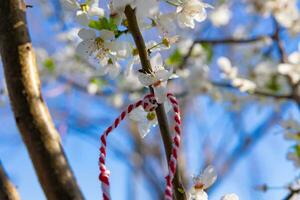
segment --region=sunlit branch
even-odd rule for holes
[[[74,199],[81,200],[83,197],[66,157],[60,141],[59,135],[55,127],[47,107],[43,99],[40,89],[40,81],[28,29],[26,19],[26,7],[23,0],[7,0],[0,3],[0,48],[6,83],[10,99],[16,122],[28,151],[38,176],[41,185],[48,199],[62,199],[69,200]]]
[[[0,199],[7,200],[20,200],[20,197],[15,186],[11,183],[7,175],[6,174],[0,160]]]

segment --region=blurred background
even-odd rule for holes
[[[210,199],[218,199],[225,193],[235,193],[243,200],[271,200],[282,199],[290,192],[285,188],[297,179],[299,170],[287,158],[287,154],[296,143],[285,139],[286,130],[282,125],[283,121],[290,119],[299,121],[299,107],[297,102],[292,99],[278,96],[290,93],[289,84],[281,78],[276,71],[278,64],[284,62],[283,58],[298,50],[300,26],[298,21],[291,25],[283,21],[291,15],[290,8],[278,3],[293,1],[227,0],[205,1],[215,8],[208,10],[208,18],[193,30],[177,31],[181,37],[179,50],[173,48],[163,53],[166,62],[174,67],[179,77],[169,83],[170,90],[178,96],[182,111],[183,125],[183,134],[180,164],[184,182],[187,189],[192,186],[192,176],[200,173],[206,165],[212,164],[218,172],[218,181],[209,189]],[[97,75],[97,66],[79,57],[74,51],[79,41],[77,35],[79,28],[74,19],[74,13],[66,11],[59,0],[27,0],[26,4],[34,6],[27,9],[27,17],[33,44],[36,51],[42,82],[42,92],[56,125],[61,135],[63,145],[78,182],[86,198],[91,200],[100,199],[101,192],[98,176],[99,136],[128,104],[143,96],[148,90],[134,84],[124,76],[114,80]],[[164,178],[167,172],[163,144],[157,127],[151,130],[150,134],[143,139],[139,135],[136,124],[128,119],[109,137],[108,166],[111,172],[112,198],[120,200],[131,199],[162,199],[164,184]],[[45,199],[27,152],[16,126],[5,87],[3,72],[1,67],[0,145],[0,159],[12,181],[17,187],[23,200],[40,200]],[[241,76],[253,81],[262,92],[244,93],[224,79],[218,65],[218,59],[222,56],[229,58],[232,64],[238,67]],[[189,59],[186,55],[194,40],[199,40]],[[145,32],[145,40],[152,40],[152,32]],[[266,2],[276,2],[278,8],[270,7]],[[262,186],[271,187],[263,193]],[[299,3],[293,0],[296,11]],[[105,6],[107,1],[100,1],[100,5]]]

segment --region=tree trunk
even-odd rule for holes
[[[0,4],[0,48],[8,91],[16,122],[24,142],[26,145],[40,182],[47,198],[51,200],[67,200],[71,199],[81,200],[83,197],[74,177],[62,148],[59,135],[53,123],[47,107],[42,97],[40,90],[40,82],[34,54],[31,43],[29,34],[26,23],[26,7],[23,0],[2,0]]]

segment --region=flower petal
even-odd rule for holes
[[[164,69],[163,64],[162,57],[160,53],[158,53],[154,55],[150,60],[151,65],[154,72],[156,72],[160,70],[163,70]]]
[[[193,18],[190,17],[181,13],[179,13],[177,17],[178,23],[181,28],[183,28],[188,27],[193,29],[195,28],[195,24]]]
[[[89,19],[87,13],[83,11],[79,10],[76,12],[76,19],[79,24],[84,26],[88,26],[89,22]]]
[[[134,121],[138,122],[142,122],[146,121],[147,112],[145,112],[143,108],[140,105],[139,107],[131,111],[130,115],[129,113],[129,118]]]
[[[81,39],[85,40],[92,39],[96,38],[96,32],[94,30],[82,28],[82,29],[79,30],[78,35]]]
[[[157,80],[163,81],[167,81],[171,76],[173,73],[172,71],[174,70],[169,71],[164,69],[162,70],[160,70],[155,73]]]
[[[153,88],[154,90],[155,96],[158,103],[160,104],[164,102],[166,98],[166,92],[167,92],[166,90],[167,82],[162,82],[160,85]]]
[[[84,40],[78,44],[77,48],[76,49],[76,53],[79,55],[86,57],[90,56],[93,52],[94,40],[90,40],[92,39],[88,40]]]
[[[236,194],[232,193],[233,194],[228,194],[222,197],[221,200],[239,200],[239,198]]]
[[[138,125],[138,129],[140,134],[142,138],[146,137],[150,131],[151,126],[152,125],[147,122],[143,123],[139,123]]]
[[[104,40],[109,40],[114,39],[115,35],[114,36],[114,32],[107,30],[103,30],[99,31],[100,33],[100,37]]]
[[[80,7],[79,3],[75,0],[65,0],[61,1],[61,2],[64,8],[71,10],[76,10],[80,8]]]
[[[91,7],[88,11],[89,16],[94,17],[92,16],[102,17],[106,14],[105,13],[104,9],[97,7]]]
[[[140,72],[138,72],[138,78],[142,85],[147,86],[149,86],[153,84],[157,81],[156,77],[151,74],[147,74]]]
[[[115,79],[120,73],[120,68],[121,70],[120,64],[118,62],[114,62],[114,63],[107,66],[108,68],[108,75],[109,75],[111,79]]]
[[[211,166],[207,166],[209,167],[206,167],[202,174],[201,173],[200,179],[202,183],[205,186],[202,188],[206,189],[210,187],[216,180],[217,179],[217,175],[215,169]]]

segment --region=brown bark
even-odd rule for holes
[[[129,30],[134,40],[139,53],[140,61],[141,59],[142,69],[146,72],[152,72],[152,67],[149,60],[146,46],[141,32],[139,28],[135,12],[128,4],[125,9],[125,13],[128,23]],[[156,114],[161,134],[165,149],[166,156],[169,162],[170,157],[172,148],[172,140],[170,132],[166,113],[163,104],[160,104],[156,110]],[[174,192],[174,199],[179,200],[186,200],[186,195],[184,189],[179,173],[178,166],[173,180]],[[153,90],[150,86],[150,90],[153,94]]]
[[[0,2],[0,48],[8,91],[12,107],[17,125],[28,150],[39,179],[41,185],[46,195],[47,199],[54,200],[62,199],[66,200],[73,199],[79,200],[84,198],[83,197],[71,170],[64,152],[62,148],[59,135],[53,123],[47,107],[42,97],[40,90],[40,82],[37,68],[28,30],[26,23],[26,7],[23,0],[5,0]]]
[[[3,200],[20,200],[20,197],[18,193],[16,188],[15,187],[10,181],[8,178],[2,165],[0,161],[0,199]]]

